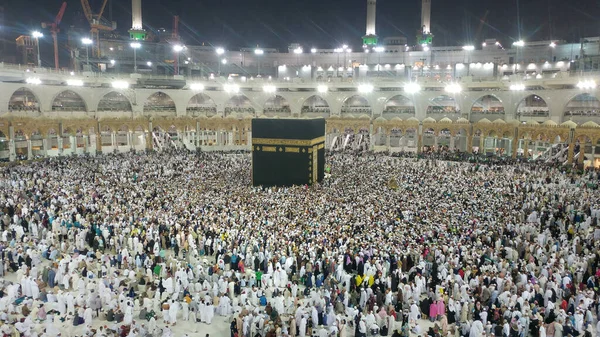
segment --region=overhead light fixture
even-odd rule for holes
[[[185,47],[182,45],[175,45],[173,48],[173,49],[175,52],[179,52],[183,51]]]
[[[82,38],[81,42],[85,45],[89,45],[93,43],[93,42],[94,41],[89,38]]]
[[[130,43],[131,48],[135,49],[139,49],[141,47],[141,43],[137,42],[134,42]]]
[[[372,49],[376,52],[384,52],[385,50],[385,48],[381,46],[379,46]]]
[[[129,83],[125,81],[116,81],[112,82],[112,87],[116,89],[125,89],[129,88]]]
[[[256,55],[262,55],[264,54],[264,50],[260,49],[255,49],[254,52]]]
[[[522,40],[521,40],[514,42],[513,45],[519,47],[523,47],[525,44],[526,43]]]
[[[412,82],[405,84],[404,89],[405,92],[411,94],[417,93],[417,92],[421,91],[421,87],[418,83]]]
[[[203,91],[204,89],[204,85],[201,83],[194,83],[190,84],[190,89],[194,91]]]
[[[463,50],[468,51],[472,51],[476,48],[472,45],[466,45],[462,47]]]
[[[524,84],[513,84],[508,88],[512,91],[524,91],[526,88]]]
[[[326,85],[319,85],[317,88],[318,92],[321,93],[327,93],[328,91],[328,86]]]
[[[311,54],[312,52],[313,54],[317,52],[317,49],[316,48],[312,48],[311,50]]]
[[[111,65],[115,65],[116,61],[113,59],[111,60],[110,61]]]
[[[221,55],[225,53],[225,52],[224,48],[220,47],[219,47],[215,50],[217,54],[217,55]]]
[[[557,44],[556,43],[552,41],[549,45],[549,47],[554,48],[555,48]]]
[[[275,93],[276,91],[276,87],[273,85],[267,85],[263,86],[263,91],[266,93]]]
[[[148,61],[147,64],[147,66],[152,66],[152,62],[150,61]]]
[[[68,86],[83,86],[84,84],[85,83],[81,80],[77,79],[70,79],[66,81],[66,82]]]
[[[303,53],[303,49],[300,47],[298,47],[294,49],[293,52],[293,53],[297,54],[301,54]]]

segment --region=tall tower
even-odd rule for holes
[[[376,33],[376,0],[367,0],[367,6],[366,29],[366,34],[363,38],[363,44],[367,46],[373,45],[377,44],[378,40]]]
[[[146,32],[143,28],[142,17],[142,0],[132,0],[132,27],[129,32],[130,32],[130,38],[136,40],[144,40],[146,36]]]
[[[432,31],[430,30],[431,24],[431,0],[422,0],[422,18],[421,23],[422,33],[424,34],[428,34]]]
[[[421,26],[417,33],[417,40],[418,44],[424,47],[432,44],[432,40],[433,36],[431,33],[431,0],[421,0],[422,4],[422,9]]]

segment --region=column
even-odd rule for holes
[[[485,148],[484,150],[485,142],[485,137],[483,132],[482,134],[479,138],[479,154],[485,154]]]
[[[48,139],[44,138],[43,140],[42,138],[42,150],[44,157],[47,157],[48,155]]]
[[[113,149],[118,148],[117,136],[116,132],[113,131],[111,134],[111,141]]]
[[[390,132],[392,131],[383,130],[387,133],[385,133],[386,137],[386,146],[388,150],[391,148],[391,134]]]
[[[455,136],[451,135],[450,137],[449,148],[450,146],[450,151],[454,151],[455,149]]]
[[[64,147],[63,140],[62,136],[57,136],[58,152],[59,156],[63,154],[64,150]]]
[[[16,147],[15,140],[14,127],[11,125],[9,125],[9,136],[8,134],[9,142],[8,146],[9,150],[9,161],[15,161],[16,157]]]
[[[519,141],[516,136],[512,142],[512,151],[511,155],[513,159],[516,159],[517,157],[518,147]]]
[[[89,135],[84,135],[83,139],[84,153],[89,153],[90,151],[88,147],[89,147]]]
[[[33,159],[32,146],[31,139],[28,138],[27,141],[27,158],[28,160],[32,160]]]
[[[473,140],[473,135],[471,134],[467,134],[467,142],[466,151],[467,153],[472,154],[473,148],[472,150],[473,144],[472,146]]]
[[[95,135],[96,141],[96,150],[97,154],[102,154],[102,138],[100,133],[96,133]]]
[[[135,150],[133,135],[132,131],[128,131],[128,135],[127,133],[128,139],[127,138],[128,144],[131,150]]]
[[[69,136],[70,142],[71,150],[73,154],[76,154],[77,150],[77,137],[75,136]]]
[[[583,165],[584,164],[585,152],[585,147],[586,143],[584,140],[580,145],[580,151],[578,159],[578,163],[579,165]]]
[[[421,133],[420,132],[418,136],[417,147],[417,153],[421,153],[422,151],[423,141],[423,137]]]
[[[527,139],[522,140],[524,141],[524,157],[525,159],[529,158],[529,152],[528,154],[529,146],[529,140]]]
[[[16,145],[14,139],[10,138],[8,146],[9,150],[9,161],[15,161],[16,157]]]
[[[148,123],[148,128],[146,133],[145,142],[145,146],[147,151],[152,151],[153,149],[153,136],[152,132],[153,128],[153,124],[150,120]]]

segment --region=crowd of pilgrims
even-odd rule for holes
[[[321,185],[283,188],[251,187],[251,159],[244,154],[168,152],[54,159],[0,168],[1,252],[0,333],[5,336],[204,336],[216,324],[221,324],[219,336],[328,336],[537,337],[596,336],[600,331],[598,293],[600,192],[590,187],[600,176],[594,170],[577,175],[532,164],[492,165],[390,157],[370,154],[329,154],[326,161],[332,172]]]

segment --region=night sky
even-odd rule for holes
[[[365,31],[366,0],[143,0],[144,27],[148,30],[154,30],[162,27],[170,29],[172,25],[172,15],[181,15],[181,34],[186,44],[222,45],[227,48],[253,47],[257,45],[285,50],[290,43],[299,42],[306,48],[333,48],[345,43],[357,49],[361,46],[360,38]],[[519,26],[523,40],[562,39],[576,42],[581,36],[600,36],[600,0],[519,0],[498,1],[484,0],[432,0],[432,31],[435,36],[433,45],[458,45],[479,43],[485,38],[497,38],[506,46],[519,37]],[[63,0],[1,0],[0,5],[4,6],[9,39],[36,29],[41,29],[40,22],[53,20]],[[377,32],[380,37],[402,35],[408,37],[410,43],[414,43],[416,31],[420,24],[420,0],[378,0],[377,17]],[[64,34],[71,24],[88,30],[88,24],[83,16],[79,0],[68,0],[67,11],[61,25]],[[124,34],[131,24],[131,0],[113,0],[112,16]],[[90,0],[94,11],[99,8],[101,0]],[[110,15],[107,7],[105,18]]]

